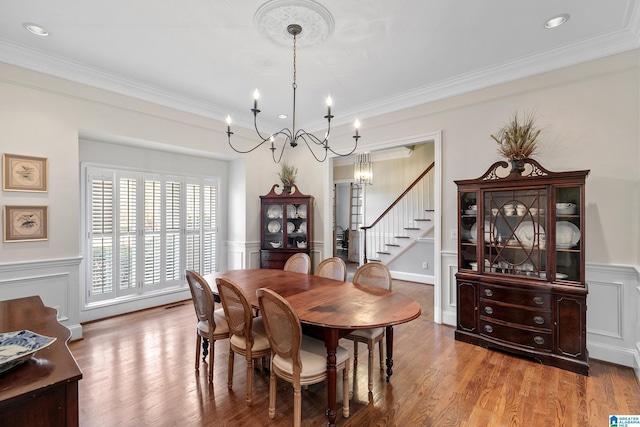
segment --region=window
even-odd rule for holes
[[[87,188],[85,204],[87,229],[86,255],[87,263],[87,303],[93,303],[183,288],[186,284],[183,273],[185,269],[192,269],[204,275],[216,271],[216,207],[217,181],[213,179],[167,176],[142,172],[94,167],[85,167]]]

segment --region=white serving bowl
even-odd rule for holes
[[[556,210],[557,214],[564,215],[571,215],[575,213],[576,211],[576,205],[573,203],[556,203]]]

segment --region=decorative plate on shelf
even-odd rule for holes
[[[296,208],[294,205],[289,204],[288,206],[287,204],[287,218],[292,219],[290,218],[295,218],[297,217]]]
[[[522,245],[526,247],[532,247],[539,244],[541,240],[541,236],[545,235],[545,229],[536,222],[532,221],[524,221],[515,229],[515,234],[518,238]]]
[[[497,231],[495,225],[488,221],[485,221],[484,226],[485,231],[484,232],[484,238],[485,242],[489,242],[493,241],[494,243],[497,239],[496,238]],[[471,236],[469,240],[472,242],[476,242],[477,230],[477,224],[473,224],[470,230]]]
[[[295,229],[295,227],[294,223],[290,222],[287,222],[287,233],[293,233]]]
[[[297,209],[297,213],[298,217],[303,218],[307,218],[307,205],[305,204],[301,204]]]
[[[269,222],[267,227],[268,231],[272,233],[276,233],[280,231],[281,230],[281,226],[279,222],[274,220]]]
[[[270,205],[267,211],[267,217],[271,219],[280,218],[282,217],[282,206],[278,205]]]
[[[9,332],[0,334],[0,374],[15,367],[31,358],[37,351],[47,347],[57,340],[57,338],[45,336],[38,334],[28,330]]]
[[[307,223],[308,222],[304,221],[300,224],[299,230],[300,232],[305,233],[307,232]]]
[[[575,246],[579,241],[581,237],[580,231],[578,227],[572,223],[567,221],[558,221],[556,224],[556,247],[561,248],[569,248]]]

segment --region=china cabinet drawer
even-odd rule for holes
[[[480,334],[484,336],[533,349],[547,351],[551,351],[552,347],[552,337],[550,332],[533,331],[504,325],[497,323],[491,322],[481,319],[480,324]]]
[[[293,255],[293,253],[283,252],[278,252],[263,250],[261,253],[261,268],[270,269],[283,269],[285,264],[289,257]]]
[[[547,310],[538,310],[526,307],[515,307],[510,305],[506,305],[490,300],[480,299],[480,314],[485,320],[496,319],[504,322],[513,323],[526,326],[550,330],[551,326],[551,311]]]
[[[542,309],[551,310],[551,297],[550,292],[542,289],[530,290],[515,288],[508,286],[501,286],[484,284],[480,288],[480,298],[493,301]]]

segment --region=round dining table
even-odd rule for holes
[[[420,305],[409,296],[390,290],[330,279],[317,276],[275,269],[245,269],[212,273],[204,277],[216,294],[215,279],[219,277],[230,279],[242,289],[250,304],[255,308],[259,307],[256,291],[261,288],[271,289],[286,299],[297,313],[305,333],[324,340],[327,353],[327,426],[335,426],[336,414],[336,351],[339,339],[358,329],[363,329],[384,327],[386,331],[386,373],[388,382],[393,372],[393,326],[411,321],[419,317],[421,313]]]

